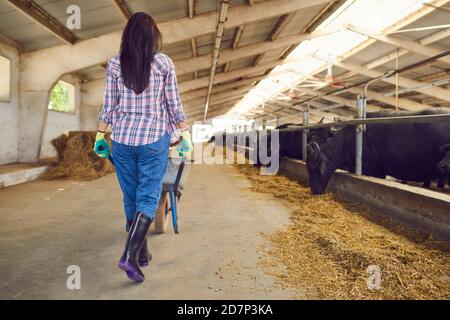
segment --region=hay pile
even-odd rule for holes
[[[57,152],[57,161],[50,163],[49,168],[43,178],[51,180],[60,179],[77,179],[88,180],[100,178],[114,171],[113,166],[106,160],[99,158],[93,151],[96,132],[73,131],[68,134],[64,134],[55,139],[51,142]],[[109,135],[107,135],[107,139],[110,143]]]
[[[280,285],[294,290],[299,298],[306,299],[450,299],[450,245],[432,240],[423,235],[382,219],[365,207],[337,199],[331,194],[320,196],[312,196],[309,189],[283,176],[260,176],[259,170],[252,166],[240,165],[237,169],[250,180],[253,191],[272,195],[280,199],[292,209],[291,222],[287,229],[268,236],[273,244],[272,248],[263,248],[265,255],[262,263],[277,280]],[[381,267],[381,290],[369,290],[367,286],[368,275],[367,268],[370,264]]]

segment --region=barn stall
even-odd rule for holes
[[[2,298],[48,298],[241,299],[435,299],[450,298],[449,246],[450,232],[450,193],[446,160],[446,144],[450,144],[450,131],[421,131],[420,127],[448,128],[449,120],[449,1],[402,1],[256,0],[79,1],[75,5],[66,1],[41,1],[1,0],[0,7],[1,136],[0,155],[0,211],[4,218],[0,226],[2,259]],[[151,282],[142,284],[143,291],[125,292],[115,284],[125,281],[115,265],[124,239],[121,194],[111,164],[97,160],[90,149],[102,104],[106,62],[118,52],[123,28],[130,15],[141,10],[152,15],[163,35],[163,50],[174,62],[182,101],[194,138],[193,162],[179,205],[180,234],[150,232],[149,241],[153,254]],[[339,167],[330,176],[325,195],[313,195],[307,162],[331,147],[346,127],[353,139],[343,151],[352,165]],[[378,154],[394,148],[407,168],[417,168],[417,154],[425,160],[427,171],[411,178],[391,171],[381,177],[367,172],[371,159],[367,152],[373,146]],[[388,147],[390,141],[415,142],[421,147],[439,141],[439,150],[408,154],[399,147]],[[371,141],[371,130],[377,126],[410,127],[409,135],[400,129],[383,139],[382,147]],[[69,290],[66,285],[68,267],[75,265],[83,271],[82,290]],[[261,175],[271,163],[259,163],[259,150],[277,158],[278,171]],[[380,282],[368,283],[375,271]],[[229,155],[230,162],[220,160],[221,155]],[[268,144],[258,143],[269,135]]]

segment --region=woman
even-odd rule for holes
[[[147,14],[140,12],[131,16],[123,32],[120,54],[110,60],[107,65],[103,107],[100,113],[98,129],[94,150],[98,156],[105,158],[110,155],[109,146],[105,139],[105,132],[110,124],[112,128],[112,150],[117,177],[122,190],[128,235],[123,255],[119,262],[119,268],[125,271],[129,278],[137,282],[144,282],[144,275],[140,268],[148,265],[151,258],[147,248],[146,234],[155,216],[162,189],[162,180],[166,170],[169,154],[169,144],[178,141],[180,129],[185,152],[190,152],[192,147],[190,135],[178,91],[174,64],[168,56],[160,52],[162,40],[160,32],[152,18]]]

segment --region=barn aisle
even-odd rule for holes
[[[136,285],[128,280],[116,265],[122,251],[125,235],[119,188],[114,174],[91,182],[67,181],[48,181],[40,180],[0,190],[0,213],[2,220],[0,227],[0,270],[0,299],[228,299],[288,299],[293,296],[291,292],[278,288],[258,263],[262,254],[257,249],[268,244],[263,235],[281,229],[289,223],[289,209],[265,195],[250,192],[248,181],[241,178],[234,167],[197,165],[192,168],[189,179],[189,186],[185,191],[181,203],[181,235],[174,235],[171,230],[165,235],[149,235],[149,245],[154,258],[149,268],[144,269],[147,279],[143,285]],[[66,288],[67,267],[75,264],[81,268],[81,290],[70,290]]]

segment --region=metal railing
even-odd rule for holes
[[[353,119],[339,122],[299,125],[293,125],[288,128],[280,129],[275,129],[281,132],[291,132],[302,131],[301,148],[302,146],[302,158],[305,162],[307,155],[308,133],[310,129],[320,129],[338,126],[342,128],[346,126],[356,126],[355,173],[355,175],[362,175],[363,159],[363,138],[366,127],[366,125],[387,124],[400,124],[423,123],[432,123],[444,121],[450,121],[450,113],[448,114],[441,114],[421,115],[388,117],[366,118]],[[359,97],[358,104],[359,115],[364,116],[365,103],[363,97]],[[304,112],[304,123],[308,123],[308,112]],[[251,130],[249,131],[239,132],[245,134],[252,134],[252,132],[260,130]],[[238,147],[246,149],[246,146],[238,146]],[[234,132],[233,134],[238,134],[238,132]],[[449,141],[450,139],[450,131],[449,133]]]

